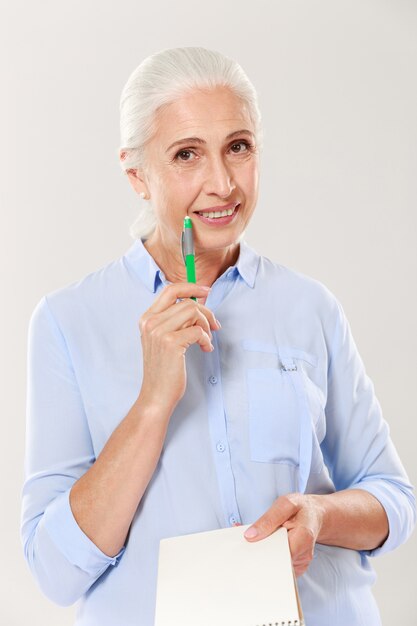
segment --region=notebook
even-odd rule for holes
[[[295,577],[293,572],[286,528],[281,527],[269,536],[256,542],[250,542],[242,535],[250,525],[244,525],[168,538],[160,540],[156,599],[155,626],[303,626],[304,622]]]

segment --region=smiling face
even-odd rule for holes
[[[245,104],[227,88],[218,87],[209,91],[193,90],[157,112],[155,119],[155,133],[146,146],[146,166],[144,171],[133,172],[129,174],[130,181],[137,192],[144,192],[151,199],[157,219],[157,228],[154,234],[164,245],[178,248],[185,216],[191,216],[193,226],[195,252],[226,247],[236,242],[252,216],[258,196],[258,153],[255,142],[254,128]],[[217,220],[200,217],[196,212],[217,211],[236,208],[232,217]]]

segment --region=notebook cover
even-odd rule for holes
[[[155,620],[155,626],[281,626],[285,625],[300,626],[304,625],[291,559],[286,528],[280,528],[265,539],[250,543],[243,535],[249,525],[245,525],[163,539],[160,541]]]

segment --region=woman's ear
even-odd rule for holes
[[[144,174],[141,170],[137,169],[130,169],[126,171],[130,183],[132,187],[139,195],[143,195],[142,197],[146,199],[149,198],[148,188]]]
[[[146,179],[146,176],[144,171],[138,168],[136,169],[132,168],[125,171],[127,175],[130,183],[135,192],[145,199],[148,199],[150,196]],[[122,151],[120,153],[120,160],[123,161],[126,157],[126,152]]]

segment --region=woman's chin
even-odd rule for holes
[[[229,247],[240,243],[243,234],[240,230],[239,232],[229,233],[224,233],[204,234],[198,237],[194,234],[194,243],[195,253],[197,254],[211,250],[221,250],[229,248]]]

